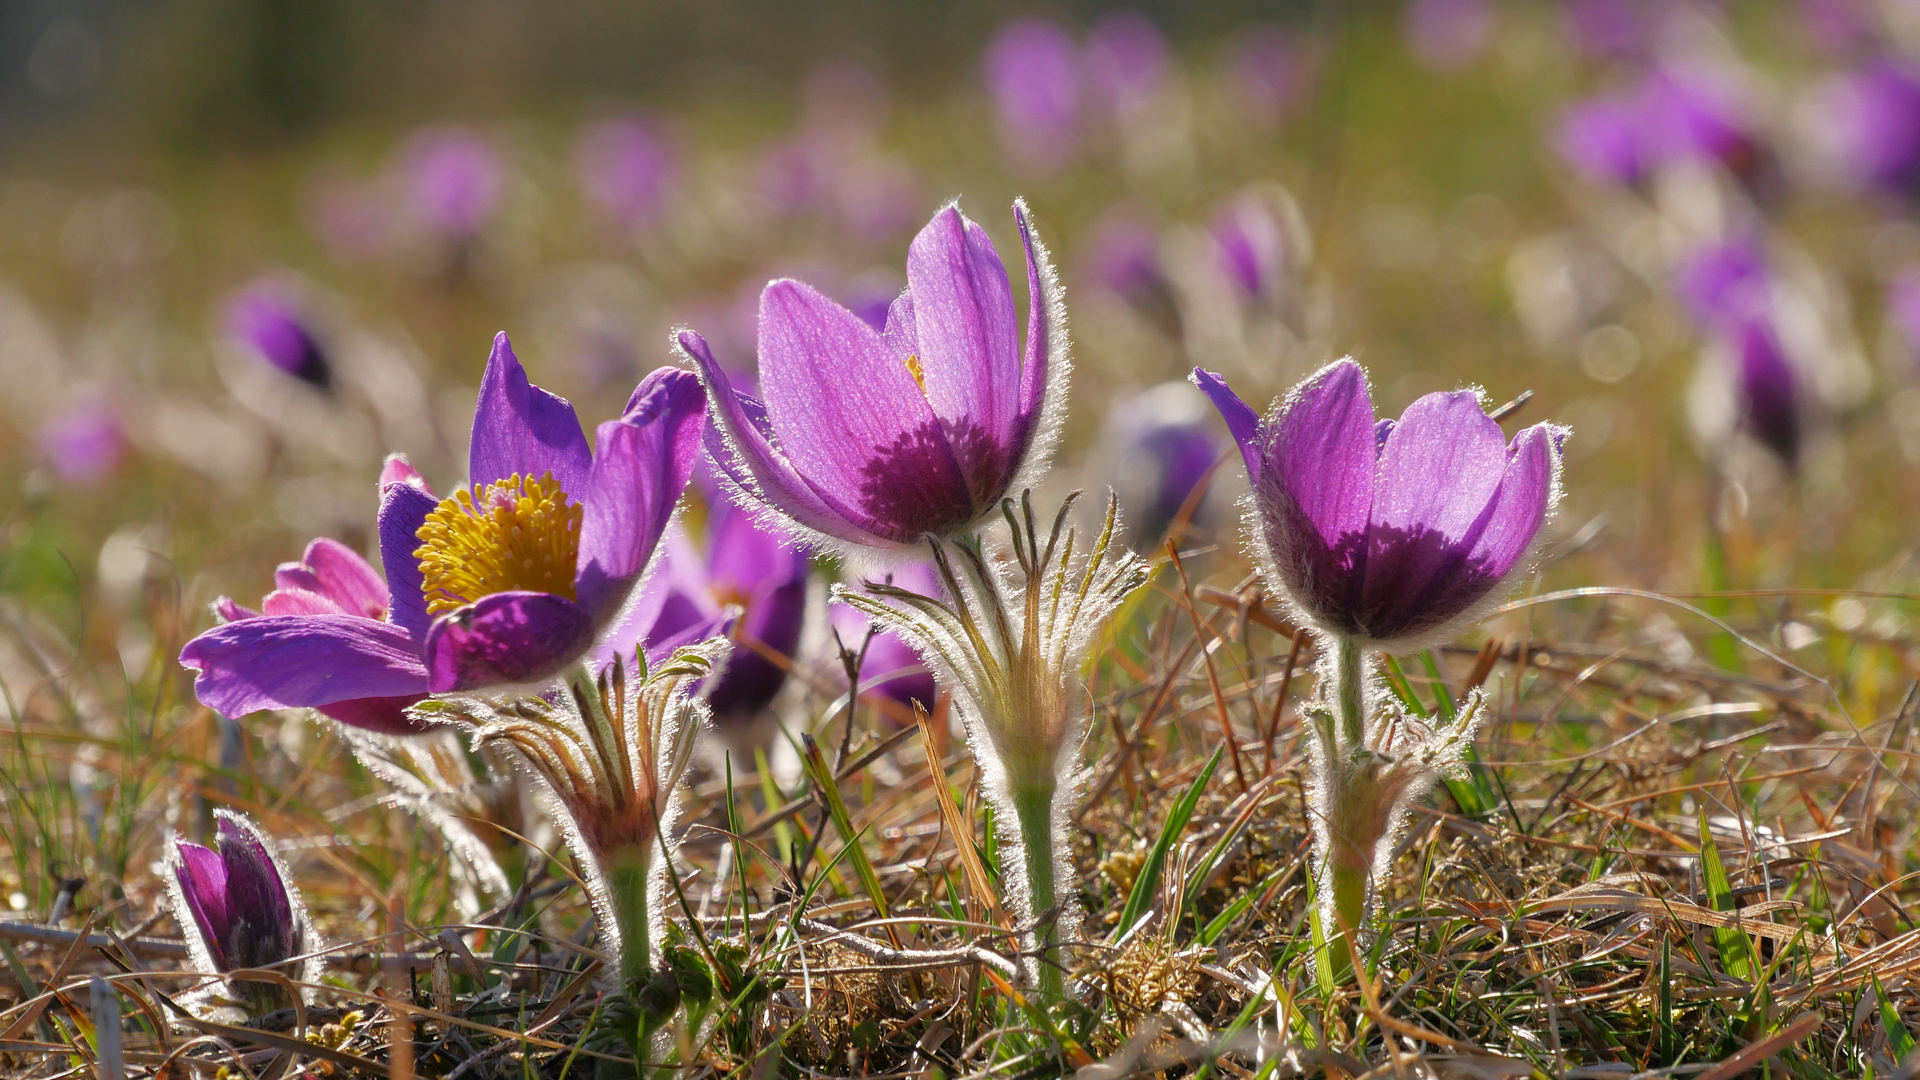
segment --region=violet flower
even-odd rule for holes
[[[1858,184],[1900,197],[1920,197],[1920,74],[1904,63],[1883,59],[1870,62],[1857,71],[1836,80],[1826,92],[1824,105],[1829,123],[1828,130],[1845,173]]]
[[[1228,201],[1215,216],[1211,231],[1225,275],[1247,299],[1268,299],[1274,296],[1286,267],[1287,253],[1281,224],[1268,202],[1255,194],[1244,194]]]
[[[688,373],[664,367],[641,381],[621,418],[598,427],[598,455],[591,451],[570,403],[531,384],[503,333],[496,339],[478,397],[470,454],[470,486],[438,502],[419,475],[401,461],[384,478],[379,526],[385,584],[358,555],[332,541],[315,541],[306,567],[283,567],[259,617],[223,600],[227,622],[191,640],[181,653],[182,665],[197,672],[196,692],[203,703],[230,717],[268,708],[315,707],[348,723],[375,730],[410,730],[417,724],[404,709],[424,695],[541,682],[606,645],[605,632],[631,621],[627,606],[693,469],[704,408],[698,382]]]
[[[1166,80],[1169,66],[1165,38],[1150,18],[1138,12],[1124,11],[1105,16],[1089,30],[1084,49],[1085,86],[1096,94],[1109,112],[1123,118],[1137,111],[1157,94]]]
[[[1365,375],[1359,364],[1343,359],[1297,385],[1273,415],[1263,421],[1215,374],[1197,368],[1193,380],[1214,402],[1241,450],[1255,498],[1249,526],[1273,585],[1280,589],[1297,618],[1324,633],[1355,638],[1370,648],[1404,653],[1443,637],[1493,599],[1511,574],[1524,565],[1541,526],[1557,499],[1562,430],[1542,422],[1520,431],[1510,445],[1473,391],[1428,394],[1411,405],[1398,421],[1375,419]]]
[[[594,203],[613,220],[632,230],[654,223],[677,170],[675,154],[658,125],[646,119],[632,118],[599,122],[583,130],[576,151],[576,166],[583,190]]]
[[[1135,549],[1144,552],[1158,547],[1201,482],[1206,479],[1225,446],[1215,431],[1215,421],[1206,398],[1185,382],[1171,381],[1137,392],[1110,408],[1101,443],[1116,493],[1127,512]],[[1203,502],[1196,502],[1195,517],[1201,512]]]
[[[318,981],[323,967],[317,954],[323,949],[287,870],[271,850],[265,837],[244,815],[224,809],[216,810],[216,847],[212,849],[171,837],[167,862],[170,909],[183,932],[195,969],[212,976],[250,970],[273,970],[300,984]],[[241,1006],[253,1018],[295,1004],[285,985],[272,981],[233,978],[212,984],[202,997],[218,1005],[222,988],[225,998]],[[312,1001],[312,986],[302,986],[298,995],[305,1002]]]
[[[281,372],[322,390],[331,390],[333,381],[332,368],[316,336],[308,326],[296,301],[284,288],[270,281],[260,280],[235,293],[225,308],[225,328],[228,335],[252,355]]]
[[[1723,328],[1763,312],[1770,306],[1771,287],[1765,252],[1760,242],[1751,236],[1741,236],[1697,248],[1682,259],[1675,271],[1675,289],[1686,310],[1696,323],[1707,328]]]
[[[1754,317],[1741,320],[1729,335],[1735,369],[1739,423],[1744,430],[1791,469],[1798,463],[1802,441],[1799,380],[1770,318]]]
[[[1347,970],[1351,951],[1337,940],[1365,929],[1407,808],[1442,772],[1457,768],[1475,733],[1482,702],[1477,691],[1457,711],[1455,721],[1438,727],[1395,706],[1365,659],[1370,650],[1407,651],[1437,640],[1498,600],[1514,572],[1523,565],[1557,499],[1563,429],[1542,423],[1523,430],[1509,443],[1473,391],[1429,394],[1413,403],[1398,420],[1376,420],[1363,370],[1344,359],[1308,377],[1263,421],[1216,375],[1196,368],[1193,379],[1216,405],[1241,450],[1253,492],[1248,524],[1252,548],[1265,580],[1316,638],[1321,659],[1318,702],[1306,709],[1313,733],[1311,827],[1315,838],[1316,952],[1325,979]]]
[[[765,654],[762,649],[791,659],[797,653],[805,623],[810,562],[805,552],[786,542],[784,536],[761,527],[748,512],[723,499],[710,500],[702,551],[682,529],[668,531],[657,572],[659,585],[667,592],[646,638],[650,650],[704,636],[725,620],[728,606],[740,608],[731,633],[737,644],[721,675],[707,688],[706,699],[718,723],[751,717],[770,705],[785,683],[789,669]]]
[[[456,127],[426,129],[414,135],[405,149],[402,159],[413,209],[427,229],[456,243],[470,239],[483,230],[496,213],[504,186],[504,170],[497,152],[489,142],[472,131]]]
[[[1762,157],[1761,141],[1747,113],[1747,107],[1735,86],[1703,70],[1665,69],[1652,74],[1641,89],[1640,121],[1648,157],[1660,163],[1694,160],[1714,161],[1738,177],[1751,178]]]
[[[883,699],[898,707],[898,711],[882,706],[881,712],[889,721],[900,724],[912,723],[914,701],[931,713],[938,701],[938,686],[912,643],[895,631],[882,629],[867,638],[871,622],[866,615],[840,602],[829,606],[829,621],[844,647],[858,651],[864,642],[865,649],[858,672],[861,699],[872,701]],[[886,584],[935,598],[943,596],[938,571],[931,563],[919,562],[904,564],[887,576]]]
[[[76,485],[94,485],[110,477],[118,468],[126,454],[127,442],[124,422],[118,409],[105,398],[93,397],[81,401],[49,418],[36,432],[36,450],[41,460],[61,482]]]
[[[932,536],[955,536],[975,529],[994,513],[1007,492],[1030,486],[1052,452],[1069,366],[1060,289],[1044,248],[1033,234],[1023,202],[1014,207],[1027,255],[1030,313],[1025,351],[1021,352],[1011,290],[1004,267],[985,231],[948,205],[913,240],[907,262],[908,288],[893,304],[883,333],[805,283],[781,279],[766,286],[760,308],[759,361],[764,403],[737,392],[699,334],[683,330],[678,341],[698,368],[709,397],[711,455],[750,506],[781,520],[797,539],[821,549],[898,559]]]
[[[1130,302],[1139,303],[1167,288],[1165,270],[1160,255],[1160,234],[1153,221],[1142,212],[1123,205],[1108,209],[1095,222],[1085,246],[1084,265],[1089,276],[1109,291]]]
[[[1057,168],[1071,158],[1076,149],[1081,106],[1081,55],[1071,36],[1057,24],[1040,18],[1019,18],[1004,25],[988,45],[983,56],[983,69],[989,93],[996,107],[1003,134],[1011,150],[1045,169]]]
[[[1598,96],[1577,102],[1567,107],[1560,117],[1556,148],[1564,160],[1591,182],[1635,186],[1645,179],[1651,165],[1640,123],[1640,111],[1635,102],[1614,96]]]

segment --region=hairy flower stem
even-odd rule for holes
[[[652,974],[650,940],[652,921],[650,909],[650,881],[654,860],[654,844],[641,848],[626,848],[609,854],[604,871],[621,940],[620,977],[622,986],[645,982]]]
[[[1332,635],[1332,656],[1322,665],[1323,699],[1332,705],[1335,724],[1316,730],[1322,744],[1318,758],[1321,813],[1312,816],[1311,824],[1319,839],[1321,900],[1317,912],[1335,976],[1344,979],[1351,971],[1351,954],[1344,931],[1360,932],[1368,911],[1374,851],[1351,827],[1356,817],[1364,816],[1364,808],[1354,805],[1372,796],[1363,771],[1353,768],[1355,756],[1366,753],[1366,681],[1369,674],[1358,642],[1346,635]]]
[[[1037,987],[1043,1000],[1062,994],[1061,966],[1056,952],[1057,926],[1053,806],[1056,790],[1054,785],[1035,784],[1017,789],[1013,794],[1022,852],[1030,915],[1035,921],[1031,946],[1036,952],[1035,960]]]

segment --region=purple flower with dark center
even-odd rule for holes
[[[583,190],[594,203],[612,219],[629,228],[640,228],[654,223],[677,170],[676,157],[669,142],[656,123],[640,117],[599,122],[582,131],[576,152],[576,166]]]
[[[478,134],[462,128],[430,128],[415,134],[402,155],[412,206],[424,225],[434,232],[454,241],[464,241],[480,233],[497,211],[504,184],[504,169],[495,148]]]
[[[1741,427],[1791,468],[1797,463],[1802,439],[1798,379],[1771,321],[1764,317],[1742,318],[1729,335],[1735,366],[1738,408]]]
[[[1107,16],[1094,25],[1086,39],[1084,57],[1086,84],[1100,99],[1109,112],[1123,117],[1139,108],[1159,91],[1167,76],[1168,61],[1165,38],[1151,19],[1137,12],[1119,12]]]
[[[1144,551],[1157,547],[1224,449],[1205,398],[1185,382],[1173,381],[1140,391],[1110,409],[1102,439],[1114,488],[1120,499],[1137,550]]]
[[[260,280],[235,293],[225,308],[225,328],[228,335],[245,350],[275,369],[320,389],[331,389],[333,380],[331,367],[318,340],[305,321],[298,303],[286,289],[274,282]]]
[[[894,724],[911,725],[915,700],[930,713],[938,703],[938,685],[917,650],[895,630],[880,630],[868,641],[867,634],[872,622],[867,615],[844,604],[835,602],[829,609],[829,620],[843,647],[857,652],[866,644],[858,674],[862,700],[889,702],[880,706],[882,715]],[[946,595],[937,572],[930,562],[910,562],[894,570],[886,579],[896,587],[937,598]]]
[[[1244,296],[1251,298],[1269,298],[1277,288],[1287,255],[1281,224],[1268,202],[1255,194],[1246,194],[1228,201],[1216,215],[1211,230],[1219,254],[1221,269]]]
[[[729,605],[741,609],[731,633],[736,645],[720,677],[708,692],[708,702],[717,722],[750,717],[770,704],[786,681],[789,668],[774,656],[790,661],[797,651],[805,622],[810,562],[805,552],[794,548],[783,536],[760,527],[748,512],[724,499],[711,499],[703,552],[681,528],[670,529],[662,549],[657,583],[667,592],[646,638],[650,655],[672,643],[697,641],[722,621]]]
[[[1640,110],[1634,102],[1611,96],[1598,96],[1574,103],[1563,112],[1559,124],[1557,147],[1564,160],[1591,181],[1632,186],[1644,179],[1650,164],[1640,123]]]
[[[962,535],[999,510],[1001,498],[1031,484],[1051,452],[1069,368],[1059,287],[1043,247],[1033,235],[1023,202],[1014,206],[1027,257],[1030,314],[1023,357],[1009,279],[989,236],[952,206],[942,209],[914,239],[907,260],[908,289],[893,302],[883,332],[805,283],[783,279],[767,285],[761,300],[758,349],[763,402],[738,393],[700,335],[683,330],[679,343],[697,366],[709,396],[709,454],[750,504],[783,520],[798,540],[827,549],[900,555],[918,549],[926,537]]]
[[[69,484],[90,485],[106,479],[118,468],[125,455],[127,444],[124,422],[118,410],[106,398],[94,397],[86,399],[55,415],[39,428],[36,439],[38,456],[57,478]]]
[[[1275,25],[1262,25],[1254,28],[1232,47],[1228,63],[1233,88],[1242,105],[1264,124],[1276,121],[1294,104],[1304,88],[1305,68],[1296,46],[1284,30]]]
[[[1478,59],[1490,43],[1494,27],[1494,15],[1483,0],[1410,0],[1403,12],[1401,27],[1404,40],[1414,56],[1432,70],[1447,71],[1463,68]]]
[[[697,460],[704,401],[698,381],[688,372],[662,367],[641,381],[621,418],[599,425],[595,455],[569,402],[530,383],[503,333],[496,340],[479,393],[470,447],[469,487],[438,501],[418,474],[401,462],[383,478],[379,528],[385,583],[356,554],[332,541],[315,541],[305,563],[284,566],[258,617],[225,600],[219,610],[232,620],[190,641],[181,654],[203,703],[230,717],[268,708],[314,707],[349,724],[392,733],[414,728],[403,708],[426,695],[544,681],[593,651],[603,652],[609,629],[650,623],[626,609]]]
[[[1073,155],[1081,106],[1081,58],[1078,46],[1062,27],[1045,19],[1021,18],[1008,22],[988,45],[983,57],[983,72],[1003,129],[1013,147],[1040,165],[1057,167]]]
[[[1826,112],[1830,122],[1829,133],[1843,167],[1851,179],[1861,185],[1905,197],[1920,195],[1920,74],[1901,62],[1884,59],[1871,62],[1857,71],[1839,78],[1826,92]]]
[[[168,884],[173,915],[180,924],[196,968],[208,975],[255,969],[274,969],[296,981],[313,982],[320,977],[319,944],[297,891],[259,831],[243,814],[217,809],[216,847],[212,849],[172,837],[168,859]],[[227,994],[255,1017],[294,1004],[284,985],[268,981],[235,980],[226,983]],[[302,997],[311,1000],[311,990],[302,990]]]
[[[1660,163],[1690,160],[1705,160],[1718,163],[1737,176],[1750,176],[1760,163],[1762,149],[1736,86],[1702,70],[1667,69],[1652,74],[1642,88],[1639,120],[1649,158]]]
[[[1357,363],[1344,359],[1322,369],[1297,386],[1264,421],[1216,375],[1196,368],[1194,382],[1212,399],[1240,448],[1254,494],[1249,526],[1271,584],[1282,590],[1298,618],[1320,630],[1393,652],[1419,648],[1497,600],[1508,577],[1524,564],[1557,497],[1563,429],[1543,423],[1519,431],[1510,444],[1473,391],[1428,394],[1411,404],[1398,421],[1376,420],[1365,375]]]

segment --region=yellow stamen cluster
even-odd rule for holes
[[[904,363],[923,395],[927,393],[926,381],[923,367],[917,354],[911,354],[905,359]]]
[[[423,589],[430,614],[437,616],[495,593],[522,590],[549,592],[573,599],[575,572],[584,507],[570,501],[550,472],[535,480],[517,474],[483,488],[463,489],[438,504],[416,534],[422,545],[414,552],[424,577]]]

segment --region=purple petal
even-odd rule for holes
[[[750,490],[763,503],[807,529],[853,543],[886,543],[826,501],[795,469],[792,463],[772,444],[772,425],[762,404],[734,391],[725,373],[713,357],[703,337],[688,330],[677,336],[680,346],[694,362],[707,392],[712,432],[722,435],[720,447],[709,436],[708,447],[713,463],[745,490]]]
[[[852,313],[803,283],[783,279],[770,284],[762,295],[760,323],[760,369],[769,417],[781,440],[781,450],[801,476],[834,506],[858,508],[848,515],[859,525],[895,543],[912,543],[926,533],[941,533],[967,522],[976,512],[962,472],[932,407],[902,358],[895,356],[878,333]],[[923,299],[915,297],[915,315],[920,328],[929,325]]]
[[[1472,391],[1430,394],[1410,405],[1389,435],[1380,453],[1379,474],[1368,541],[1363,598],[1363,625],[1372,637],[1387,639],[1417,633],[1456,615],[1462,608],[1435,602],[1441,592],[1457,598],[1457,586],[1447,578],[1461,572],[1480,523],[1500,487],[1509,456],[1499,424],[1486,415]],[[1483,594],[1491,580],[1475,584]]]
[[[390,594],[389,618],[408,632],[417,647],[423,644],[431,621],[423,593],[424,577],[415,553],[421,545],[417,533],[438,503],[423,486],[400,483],[384,486],[377,525],[381,558]]]
[[[175,838],[174,843],[179,856],[175,870],[188,910],[187,915],[195,925],[181,929],[198,933],[219,970],[231,970],[232,966],[225,954],[224,944],[232,926],[227,901],[227,869],[219,855],[209,848]]]
[[[910,245],[907,270],[917,345],[908,355],[918,355],[928,399],[965,474],[977,510],[993,505],[1011,470],[1021,379],[1016,317],[1006,270],[985,230],[950,205],[936,214]]]
[[[1494,578],[1504,577],[1514,569],[1526,555],[1551,506],[1555,470],[1560,454],[1558,441],[1563,431],[1546,424],[1535,424],[1515,434],[1501,483],[1468,558]]]
[[[1364,533],[1375,505],[1375,477],[1378,462],[1374,415],[1364,371],[1352,360],[1342,360],[1315,374],[1293,392],[1269,434],[1265,460],[1324,543],[1333,546],[1343,537]]]
[[[329,615],[352,615],[330,598],[307,589],[297,588],[280,588],[266,595],[261,604],[262,615],[274,616]]]
[[[431,494],[431,491],[424,477],[413,467],[404,453],[392,453],[384,461],[378,482],[378,489],[384,492],[387,487],[396,484],[406,484]]]
[[[431,693],[473,690],[490,686],[531,682],[552,676],[581,655],[593,641],[593,620],[585,607],[561,596],[538,592],[514,591],[492,594],[435,620],[428,634],[424,652]]]
[[[354,616],[320,615],[316,616],[261,616],[217,626],[189,642],[180,653],[181,665],[198,673],[194,689],[200,701],[223,715],[235,718],[261,709],[312,707],[360,698],[397,696],[427,693],[427,673],[405,628]]]
[[[277,964],[297,954],[295,925],[287,885],[259,835],[236,815],[224,813],[219,816],[218,835],[220,857],[226,868],[226,889],[230,911],[236,914],[228,933],[226,944],[227,959],[236,968],[263,968]]]
[[[478,395],[470,445],[469,482],[481,487],[517,474],[535,479],[550,471],[565,492],[576,497],[586,490],[593,456],[573,407],[565,400],[530,383],[504,332],[496,337]]]
[[[1051,269],[1042,265],[1041,256],[1025,202],[1016,200],[1013,209],[1022,240],[1029,291],[1029,316],[1021,376],[1014,456],[1016,463],[1023,461],[1045,416],[1050,381],[1056,373],[1052,367],[1056,350],[1064,347],[1065,342],[1054,340],[1064,332],[1064,324],[1056,321],[1052,306],[1058,299],[1057,286],[1051,276]]]
[[[364,558],[347,546],[329,538],[317,538],[310,543],[303,556],[304,565],[312,569],[320,584],[320,592],[333,600],[346,612],[376,619],[384,617],[388,608],[388,590],[386,584]]]
[[[342,724],[379,734],[396,736],[418,734],[432,729],[438,725],[417,719],[407,712],[408,708],[425,699],[425,694],[352,699],[316,707],[316,711]]]
[[[604,621],[622,603],[650,559],[698,460],[706,402],[699,380],[692,373],[664,367],[648,375],[634,395],[636,403],[622,419],[605,423],[598,428],[599,454],[587,485],[575,594],[597,621]]]
[[[797,654],[804,625],[810,564],[805,552],[793,549],[777,536],[758,527],[750,515],[734,506],[716,507],[709,522],[708,567],[710,589],[717,594],[742,598],[745,609],[733,632],[742,645],[736,649],[722,677],[708,698],[717,716],[754,713],[769,704],[785,682],[788,670],[746,643],[752,642],[789,659]]]
[[[300,562],[288,562],[277,565],[275,572],[275,587],[284,590],[296,590],[321,594],[323,589],[318,576],[311,568]]]
[[[1234,393],[1222,377],[1196,366],[1189,378],[1214,404],[1241,452],[1250,484],[1257,483],[1261,473],[1261,457],[1263,450],[1260,435],[1260,419],[1256,412]]]
[[[247,608],[239,604],[230,597],[220,596],[213,602],[212,609],[216,617],[223,622],[233,622],[241,619],[258,617],[261,613]]]
[[[908,289],[901,292],[888,306],[882,329],[883,337],[898,356],[915,356],[919,352],[918,331],[912,291]]]

